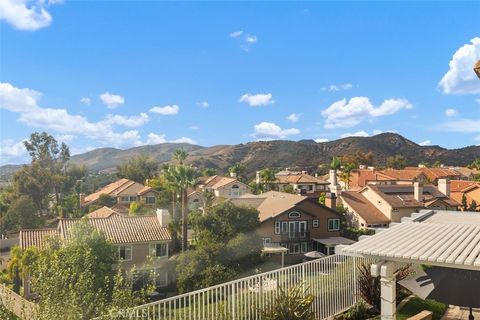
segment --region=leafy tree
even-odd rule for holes
[[[293,186],[291,185],[285,185],[283,189],[283,192],[288,193],[294,194],[296,193]]]
[[[336,170],[340,169],[341,165],[341,161],[339,157],[335,156],[334,157],[333,155],[332,160],[330,164],[330,169],[335,170]]]
[[[147,180],[152,178],[156,176],[159,166],[159,162],[150,158],[149,156],[145,155],[140,155],[130,159],[125,163],[121,165],[117,166],[118,175],[120,178],[124,178],[128,179],[144,184]]]
[[[12,203],[9,208],[6,214],[5,219],[5,226],[8,230],[17,231],[21,229],[34,228],[38,228],[43,224],[41,219],[36,215],[37,211],[33,202],[28,196],[23,195],[15,199]]]
[[[466,194],[464,193],[462,196],[461,203],[462,209],[463,211],[467,210],[467,206],[468,207]]]
[[[263,185],[265,191],[267,191],[272,190],[273,184],[273,183],[276,179],[275,172],[275,170],[271,168],[265,168],[260,171],[260,178]]]
[[[188,156],[188,152],[182,149],[178,149],[174,151],[172,158],[176,161],[179,163],[177,164],[183,165],[184,163],[184,162]]]
[[[342,168],[342,179],[344,180],[347,190],[349,187],[349,185],[351,173],[353,170],[357,168],[358,167],[354,164],[356,163],[352,163],[348,162],[350,163],[345,163]]]
[[[185,292],[231,280],[240,273],[250,270],[260,262],[263,245],[261,238],[253,231],[258,227],[259,223],[257,210],[245,207],[237,207],[228,201],[213,207],[204,214],[192,214],[191,223],[198,237],[198,241],[195,250],[188,250],[180,254],[176,267],[177,277],[177,287],[180,292]]]
[[[212,168],[205,168],[201,170],[201,176],[207,177],[212,176],[217,174],[217,170]]]
[[[468,164],[468,168],[473,169],[480,170],[480,158],[476,158],[469,166]]]
[[[396,156],[391,156],[387,158],[386,166],[389,168],[396,169],[403,169],[406,167],[407,163],[406,158],[402,155],[394,155]]]
[[[433,163],[432,167],[437,168],[441,167],[441,165],[442,165],[440,161],[437,160]]]
[[[248,185],[252,193],[253,194],[257,195],[263,193],[264,191],[264,186],[261,184],[257,184],[256,182],[252,182]]]
[[[472,200],[472,201],[468,209],[470,211],[476,211],[477,207],[477,204],[475,200]]]
[[[39,163],[32,163],[32,165],[24,166],[15,173],[13,177],[13,184],[16,195],[25,195],[31,198],[36,206],[37,210],[42,210],[48,208],[48,197],[53,186],[51,175],[51,171],[42,167]]]
[[[111,207],[116,204],[116,199],[108,194],[100,194],[100,195],[97,201],[89,206],[89,212],[91,212],[103,207]]]
[[[245,182],[246,180],[246,167],[242,164],[238,162],[236,163],[228,169],[229,173],[231,174],[233,173],[239,181]]]
[[[320,204],[325,205],[326,199],[326,195],[324,192],[320,194],[318,201]]]
[[[110,312],[126,308],[144,302],[149,289],[132,292],[131,286],[119,271],[116,277],[112,268],[117,262],[115,246],[107,241],[102,233],[94,229],[85,219],[74,225],[71,230],[71,238],[63,243],[51,240],[46,249],[38,252],[36,258],[31,265],[32,286],[41,298],[39,302],[39,319],[65,319],[69,320],[88,319],[99,316],[107,316]]]

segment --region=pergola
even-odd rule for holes
[[[386,230],[372,236],[365,237],[355,244],[338,248],[339,253],[345,255],[366,257],[379,261],[371,266],[371,275],[381,277],[381,319],[395,319],[396,309],[396,284],[395,273],[399,265],[406,264],[423,264],[442,267],[480,271],[480,214],[472,212],[462,212],[423,210],[418,213],[413,213],[411,218],[405,218],[399,223]]]
[[[269,244],[264,244],[262,251],[263,254],[281,254],[281,266],[283,269],[284,265],[284,256],[288,251],[288,249],[279,245]]]

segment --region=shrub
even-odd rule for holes
[[[368,305],[363,301],[358,301],[355,305],[345,312],[343,319],[346,320],[359,320],[368,319],[370,316],[370,309]]]
[[[262,319],[269,320],[313,320],[315,317],[311,308],[314,298],[312,294],[307,294],[300,284],[285,291],[281,288],[279,288],[279,294],[269,311],[262,311]]]

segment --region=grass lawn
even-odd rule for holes
[[[415,297],[414,296],[397,314],[397,320],[403,320],[413,316],[419,313],[424,310],[433,311],[433,320],[439,320],[443,315],[447,309],[447,305],[433,300],[425,300]]]

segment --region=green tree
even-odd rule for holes
[[[468,207],[466,194],[464,193],[462,196],[461,202],[462,210],[465,210],[463,211],[467,210],[467,206]]]
[[[37,215],[37,210],[32,199],[28,196],[22,195],[13,201],[8,210],[5,217],[5,225],[6,229],[13,231],[17,231],[21,229],[32,228],[37,228],[42,226],[43,222]]]
[[[116,204],[116,199],[108,194],[100,194],[100,195],[97,201],[89,206],[89,211],[91,212],[103,207],[111,207]]]
[[[357,168],[356,164],[354,163],[348,162],[350,163],[345,163],[342,167],[342,179],[344,180],[346,188],[347,189],[349,188],[349,184],[351,175],[351,172]]]
[[[476,158],[469,166],[468,164],[468,168],[473,169],[480,170],[480,158]]]
[[[260,176],[261,182],[265,191],[269,191],[272,190],[273,186],[273,182],[276,180],[275,171],[274,169],[270,168],[265,168],[260,171]]]
[[[113,310],[120,310],[144,302],[149,289],[132,292],[131,285],[126,283],[126,279],[119,272],[116,277],[112,268],[117,262],[115,246],[108,242],[102,233],[97,231],[84,219],[72,226],[70,239],[65,242],[51,241],[45,250],[39,251],[31,266],[32,286],[41,298],[39,302],[39,313],[40,319],[65,319],[69,320],[88,319],[99,316],[106,316]]]
[[[477,207],[477,204],[475,200],[472,200],[472,201],[468,209],[470,211],[476,211]]]
[[[294,194],[296,193],[294,187],[291,185],[285,185],[283,189],[283,192],[287,193]]]
[[[185,292],[231,280],[239,274],[251,270],[259,263],[263,246],[262,239],[253,231],[259,226],[258,211],[252,208],[238,207],[229,202],[225,202],[213,207],[204,214],[193,214],[191,222],[198,238],[196,250],[188,250],[180,254],[176,267],[177,277],[177,285],[180,292]]]
[[[228,169],[228,170],[230,174],[234,174],[236,178],[240,181],[245,182],[246,180],[246,174],[245,176],[246,171],[246,167],[242,164],[238,162],[236,163]]]
[[[442,165],[440,161],[437,160],[433,163],[432,167],[437,168],[441,167],[441,165]]]
[[[153,159],[146,155],[139,155],[128,160],[127,162],[117,166],[118,176],[122,178],[130,179],[139,183],[145,184],[147,180],[154,178],[156,176],[159,166],[159,162]]]
[[[172,156],[172,157],[178,164],[183,165],[184,163],[184,162],[188,156],[188,152],[182,149],[178,149],[176,150],[175,150]]]
[[[201,170],[201,176],[208,177],[212,176],[217,174],[217,170],[212,168],[205,168]]]
[[[386,164],[387,168],[398,169],[403,169],[406,167],[407,163],[407,162],[406,158],[402,155],[394,155],[396,156],[391,156],[387,158],[387,160]]]
[[[340,169],[341,165],[341,161],[339,157],[335,156],[334,157],[333,155],[332,160],[330,164],[330,169],[335,170],[336,170]]]

